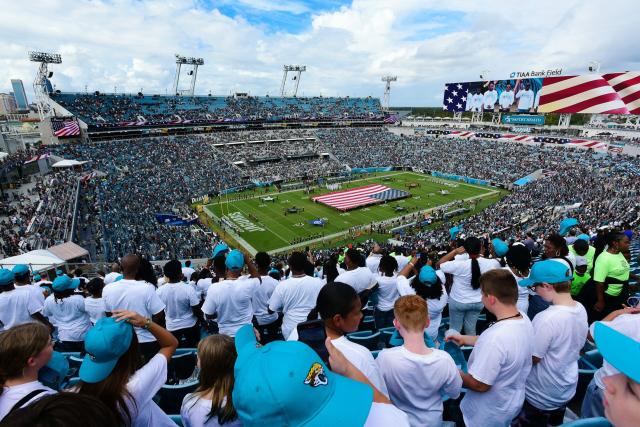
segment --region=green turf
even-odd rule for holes
[[[360,180],[342,184],[342,190],[377,183],[393,188],[409,191],[412,197],[398,201],[356,209],[344,213],[325,205],[313,202],[310,198],[332,191],[324,188],[308,195],[301,190],[279,193],[262,190],[248,191],[238,195],[251,197],[244,200],[228,201],[226,195],[205,206],[205,210],[217,217],[237,218],[239,214],[255,226],[265,231],[242,231],[238,236],[256,250],[273,251],[322,236],[335,238],[336,234],[357,226],[365,226],[372,223],[398,217],[421,210],[436,207],[453,201],[495,192],[492,188],[473,186],[457,182],[447,181],[412,172],[388,172],[368,176]],[[323,227],[309,225],[308,221],[316,218],[326,218],[329,222]],[[305,210],[301,213],[284,215],[284,209],[294,206]],[[264,202],[260,199],[266,195],[279,197],[276,202]],[[406,212],[395,212],[396,205],[407,208]],[[407,183],[419,183],[420,187],[408,189]],[[452,194],[444,195],[438,194],[439,190],[447,190]],[[384,180],[383,177],[392,177],[391,181]],[[237,225],[242,226],[237,220],[231,220]],[[239,196],[233,194],[230,198]]]

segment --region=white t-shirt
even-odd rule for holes
[[[190,281],[191,276],[195,271],[193,268],[189,267],[184,267],[180,270],[182,270],[182,273],[186,281]]]
[[[106,274],[103,280],[105,286],[112,283],[120,276],[122,276],[122,273],[116,272],[111,272],[107,274]]]
[[[522,318],[500,321],[483,332],[479,337],[473,349],[468,362],[468,373],[481,382],[492,387],[485,393],[468,390],[460,405],[466,426],[501,427],[508,426],[521,409],[525,399],[525,378],[529,375],[532,364],[533,344],[532,340],[533,330],[530,320],[525,315]]]
[[[7,330],[16,325],[30,322],[34,320],[31,315],[42,311],[43,307],[36,299],[32,298],[30,292],[23,290],[15,289],[17,290],[8,291],[0,293],[0,330]]]
[[[253,309],[258,325],[266,325],[272,323],[278,319],[278,313],[273,313],[269,314],[268,309],[269,301],[278,283],[278,281],[268,275],[266,276],[261,276],[262,282],[256,288],[252,301]]]
[[[496,90],[495,89],[493,90],[488,90],[484,93],[484,97],[483,101],[484,105],[484,109],[493,109],[498,99],[498,94]]]
[[[518,311],[526,314],[528,312],[529,300],[530,290],[526,287],[518,286],[518,297],[517,304]],[[518,283],[525,278],[523,278],[518,276],[512,271],[510,267],[506,266],[502,268],[509,271],[516,280],[516,283]]]
[[[391,404],[373,402],[367,418],[363,427],[387,427],[391,426],[396,427],[410,427],[408,415]]]
[[[351,286],[359,293],[368,288],[375,283],[375,277],[371,271],[366,267],[359,267],[352,270],[349,270],[342,273],[335,279],[335,282],[341,282],[347,284]]]
[[[209,399],[199,398],[193,393],[189,393],[184,398],[182,404],[180,413],[184,427],[242,427],[242,423],[239,419],[223,424],[224,425],[219,424],[217,416],[213,416],[207,422],[208,415],[211,410],[212,401]]]
[[[167,368],[168,362],[165,356],[161,354],[156,354],[148,363],[134,373],[127,385],[127,389],[135,401],[136,405],[131,402],[127,402],[128,408],[133,420],[132,427],[175,427],[175,423],[168,417],[152,399],[166,381],[167,375]]]
[[[88,297],[84,299],[85,309],[89,316],[91,323],[95,324],[100,318],[105,317],[105,306],[103,298],[98,298]]]
[[[534,333],[534,349],[533,356],[541,359],[540,363],[534,364],[526,382],[526,400],[537,408],[544,410],[551,410],[559,408],[566,404],[575,394],[578,380],[578,360],[580,356],[580,351],[585,344],[588,328],[587,313],[583,306],[577,302],[573,307],[551,305],[535,317],[532,322]]]
[[[534,99],[534,94],[531,89],[527,90],[521,89],[523,90],[518,91],[515,97],[519,100],[518,105],[518,109],[522,110],[524,109],[528,110],[528,109],[532,108]]]
[[[344,336],[332,340],[332,344],[343,353],[345,357],[369,379],[369,380],[379,391],[388,396],[387,388],[373,356],[370,350],[359,344],[349,341],[346,336]]]
[[[471,258],[466,260],[459,260],[449,261],[441,264],[440,269],[443,273],[453,274],[453,281],[450,293],[450,298],[460,303],[474,303],[481,302],[481,293],[480,288],[474,290],[471,285],[472,270],[471,266],[472,262]],[[497,260],[478,257],[477,259],[481,274],[493,269],[502,268]]]
[[[611,321],[603,321],[602,323],[623,334],[636,341],[640,341],[640,314],[624,314],[618,316]],[[604,390],[605,386],[602,380],[605,377],[618,374],[620,372],[605,360],[604,359],[602,367],[595,372],[594,377],[595,383],[600,389]],[[595,323],[590,326],[590,333],[593,338]]]
[[[214,279],[210,278],[205,278],[203,279],[199,279],[196,284],[196,290],[201,299],[207,298],[206,297],[208,289],[212,284]]]
[[[505,90],[500,94],[499,99],[500,107],[504,109],[508,108],[513,104],[514,100],[514,94],[513,90]]]
[[[51,394],[55,394],[57,392],[37,381],[33,381],[28,383],[7,387],[3,387],[3,392],[0,396],[0,420],[2,420],[8,413],[23,397],[36,390],[45,390],[45,392],[39,394],[22,405],[21,408],[27,406],[41,398]]]
[[[382,350],[375,361],[378,366],[389,391],[389,397],[393,404],[406,413],[412,426],[440,426],[442,422],[442,393],[456,399],[459,395],[462,385],[462,380],[458,370],[451,356],[445,351],[434,349],[428,355],[420,355],[411,352],[402,346]]]
[[[279,283],[276,287],[269,301],[269,310],[276,312],[280,311],[284,313],[282,328],[283,336],[286,340],[299,323],[306,321],[309,313],[316,305],[318,295],[321,289],[324,285],[322,281],[316,278],[309,276],[302,277],[293,277]]]
[[[442,312],[447,304],[448,300],[447,293],[443,283],[442,287],[443,293],[439,299],[426,299],[430,321],[429,325],[426,330],[430,338],[435,342],[438,336],[438,332],[442,319]],[[438,275],[439,269],[437,273]]]
[[[16,290],[25,291],[29,293],[31,297],[38,301],[41,306],[45,306],[44,305],[45,298],[41,288],[39,286],[31,285],[20,285],[14,284]]]
[[[152,284],[142,281],[124,279],[108,285],[103,288],[103,299],[105,303],[105,308],[107,312],[112,312],[113,310],[122,309],[136,312],[144,317],[150,318],[164,310],[165,306],[156,294],[156,289]],[[156,340],[148,330],[136,327],[135,330],[140,343],[152,342]]]
[[[157,295],[166,307],[165,311],[167,331],[175,331],[181,329],[193,327],[197,323],[197,318],[194,314],[192,308],[201,302],[194,287],[183,282],[177,283],[167,283],[162,287],[157,289]]]
[[[368,256],[365,262],[367,267],[374,275],[378,273],[379,264],[382,257],[382,255],[380,254],[372,254]]]
[[[210,316],[216,314],[220,333],[233,336],[241,326],[252,323],[253,312],[252,299],[256,289],[260,284],[260,280],[256,278],[241,277],[234,280],[224,280],[212,285],[209,289],[204,303],[202,309],[204,313]]]
[[[378,291],[378,297],[377,310],[384,311],[388,311],[393,309],[395,301],[401,296],[398,289],[398,276],[388,277],[378,273],[375,277],[379,286]]]
[[[66,298],[56,301],[52,293],[45,301],[43,313],[58,330],[58,337],[60,341],[65,341],[76,342],[83,341],[87,331],[92,325],[88,314],[85,309],[84,297],[77,295],[72,295]]]
[[[404,255],[400,254],[401,255],[396,255],[395,258],[398,264],[398,271],[400,271],[407,265],[410,260],[410,258]]]

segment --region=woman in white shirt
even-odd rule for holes
[[[102,291],[104,287],[104,281],[100,278],[94,278],[87,284],[86,288],[89,295],[84,299],[85,309],[93,326],[100,318],[105,317],[106,310],[104,301],[102,297]]]
[[[234,383],[234,366],[237,356],[233,338],[226,335],[212,335],[200,341],[198,348],[199,385],[196,391],[185,396],[181,409],[181,416],[185,427],[238,427],[242,425],[231,402]]]
[[[36,321],[15,326],[8,330],[0,333],[0,394],[0,421],[9,413],[27,405],[44,396],[56,392],[38,382],[38,371],[48,363],[53,353],[53,342],[50,337],[49,330],[44,324]],[[31,393],[31,397],[25,400]]]
[[[376,279],[378,286],[377,296],[378,300],[375,309],[374,316],[377,329],[393,326],[394,313],[393,309],[396,299],[400,297],[397,286],[397,278],[396,274],[398,267],[397,259],[389,255],[384,255],[379,259],[378,272]]]
[[[53,294],[47,297],[44,304],[43,313],[57,329],[59,342],[56,347],[56,350],[66,352],[80,352],[84,351],[84,342],[85,335],[91,326],[91,322],[85,308],[85,304],[83,296],[74,292],[81,282],[77,278],[71,279],[69,276],[63,275],[57,277],[52,284]]]
[[[132,311],[120,310],[112,310],[113,317],[103,317],[88,332],[85,339],[86,355],[79,371],[80,381],[73,391],[98,397],[116,415],[123,425],[141,427],[175,427],[175,423],[166,415],[152,399],[166,381],[168,361],[178,347],[178,341],[170,332],[153,322],[150,318],[146,318]],[[140,368],[141,357],[137,337],[133,327],[144,328],[152,334],[160,346],[159,352]]]
[[[468,237],[462,246],[453,250],[441,258],[437,264],[442,272],[453,275],[453,282],[449,297],[450,328],[460,332],[464,325],[465,335],[476,335],[476,322],[484,306],[481,301],[480,276],[487,271],[501,268],[500,263],[493,259],[486,259],[481,256],[482,244],[479,238],[473,237]],[[454,260],[455,255],[466,253],[469,255],[469,259],[461,260]]]

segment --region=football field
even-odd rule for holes
[[[231,238],[250,252],[262,251],[277,252],[328,240],[348,233],[352,229],[395,219],[404,224],[402,217],[464,200],[466,206],[491,198],[497,200],[503,193],[494,188],[471,185],[412,172],[401,171],[366,175],[361,179],[340,183],[340,190],[375,184],[411,193],[409,198],[343,211],[310,200],[315,197],[336,191],[320,187],[307,195],[303,189],[279,192],[274,189],[256,189],[211,199],[204,207],[204,212],[210,219],[207,224],[215,231]],[[444,210],[454,210],[453,206]]]

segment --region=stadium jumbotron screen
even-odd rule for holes
[[[558,76],[539,78],[533,78],[447,83],[444,88],[443,109],[452,112],[494,112],[517,113],[578,113],[601,114],[640,114],[640,105],[637,101],[638,90],[636,89],[640,76],[639,72],[621,72],[601,75],[589,74],[574,76]]]

